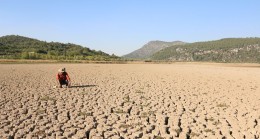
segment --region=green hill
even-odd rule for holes
[[[223,39],[214,41],[202,42],[190,43],[182,45],[177,45],[169,47],[166,48],[158,52],[151,56],[151,59],[156,60],[180,61],[196,61],[219,62],[255,62],[260,63],[260,38],[226,38],[228,39]]]
[[[42,41],[35,39],[30,38],[16,35],[10,35],[6,36],[0,37],[0,58],[5,59],[41,59],[70,60],[111,60],[118,59],[118,57],[116,56],[107,54],[101,51],[96,51],[79,45],[68,43],[67,44],[56,42],[48,42]]]

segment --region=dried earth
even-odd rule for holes
[[[0,138],[59,138],[63,139],[68,138],[85,138],[89,139],[110,138],[116,139],[123,138],[154,138],[159,139],[164,138],[168,139],[173,138],[178,138],[182,139],[189,138],[228,138],[234,138],[239,139],[243,138],[254,139],[260,138],[260,67],[233,66],[224,64],[192,64],[179,63],[175,64],[124,64],[120,65],[114,64],[0,64]],[[56,71],[65,66],[72,80],[72,88],[54,88]]]

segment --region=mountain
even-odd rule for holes
[[[149,57],[153,60],[157,60],[178,61],[196,61],[219,62],[255,62],[259,63],[260,61],[260,38],[225,38],[227,39],[215,40],[216,41],[201,42],[191,43],[183,45],[177,45],[165,48]]]
[[[144,59],[148,58],[155,53],[161,50],[170,46],[177,45],[181,45],[186,43],[179,41],[170,42],[158,41],[150,41],[141,48],[132,52],[128,54],[123,56],[124,58],[135,59]]]
[[[0,37],[0,58],[2,58],[9,59],[7,58],[16,59],[57,59],[61,60],[65,59],[72,60],[105,60],[116,59],[119,58],[113,55],[112,56],[101,51],[98,51],[92,50],[86,47],[83,47],[79,45],[68,43],[67,44],[56,42],[48,42],[21,36],[15,35],[10,35],[6,36]]]

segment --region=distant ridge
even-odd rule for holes
[[[179,41],[170,42],[158,41],[150,41],[141,48],[132,52],[128,54],[123,56],[124,58],[135,59],[146,59],[153,55],[155,53],[161,50],[170,46],[177,45],[181,45],[186,43]]]
[[[213,41],[201,42],[192,43],[181,45],[177,45],[165,48],[149,57],[153,60],[180,61],[195,61],[218,62],[237,62],[260,63],[260,38],[225,38],[227,39],[222,39]]]
[[[0,37],[0,58],[9,59],[48,59],[65,60],[63,59],[70,60],[107,60],[116,59],[119,57],[112,55],[110,55],[101,51],[92,50],[86,47],[82,47],[82,46],[70,43],[64,44],[65,43],[53,42],[47,42],[22,36],[16,35],[6,35],[8,36],[4,36]]]

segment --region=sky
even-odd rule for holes
[[[175,41],[194,42],[215,40],[225,38],[250,37],[260,37],[260,0],[0,0],[0,36],[11,35],[19,35],[34,38],[39,40],[78,44],[91,49],[100,50],[107,53],[121,56],[140,48],[145,44],[152,40],[171,41]]]

